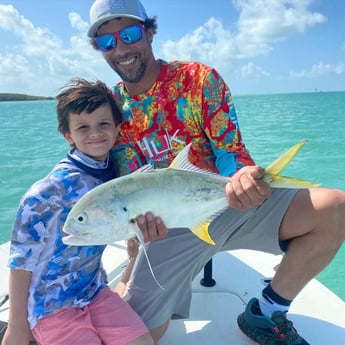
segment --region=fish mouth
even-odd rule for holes
[[[78,235],[72,234],[68,234],[68,235],[63,237],[62,240],[62,241],[64,244],[73,246],[74,245],[93,245],[93,242],[89,235],[91,234],[87,233],[89,234],[82,234]]]
[[[69,237],[82,237],[91,235],[91,233],[90,232],[76,233],[70,232],[67,230],[62,230],[67,234],[68,234]]]

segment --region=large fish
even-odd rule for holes
[[[142,244],[143,236],[136,224],[136,217],[149,211],[156,215],[160,216],[168,228],[189,228],[197,237],[210,244],[214,244],[208,232],[208,226],[215,217],[225,210],[228,204],[225,192],[225,186],[231,179],[198,168],[191,164],[188,159],[190,144],[181,151],[168,168],[162,169],[150,169],[146,166],[137,172],[111,180],[93,189],[83,196],[74,206],[68,216],[62,231],[70,235],[63,237],[63,243],[70,245],[100,245],[137,237]],[[305,140],[290,149],[268,167],[266,168],[263,180],[275,188],[285,187],[290,188],[309,188],[318,186],[318,184],[298,179],[280,176],[279,174],[293,158],[305,143]]]

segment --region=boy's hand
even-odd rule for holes
[[[127,251],[129,258],[135,258],[137,255],[139,251],[139,245],[137,240],[135,239],[129,239],[127,242]]]
[[[160,217],[155,217],[151,212],[147,212],[145,215],[141,215],[136,218],[136,219],[138,226],[142,232],[144,237],[144,242],[151,242],[157,239],[161,239],[167,236],[168,232],[167,228],[163,222]]]
[[[32,334],[27,323],[23,323],[22,325],[17,325],[12,327],[8,326],[3,339],[1,345],[21,345],[36,344],[33,340]]]

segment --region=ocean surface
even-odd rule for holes
[[[233,95],[243,138],[257,164],[267,166],[287,149],[301,140],[308,139],[309,141],[285,170],[284,175],[302,178],[321,183],[324,186],[345,190],[345,92],[326,92],[322,93],[306,93],[240,96]],[[59,160],[65,156],[69,147],[57,129],[57,122],[55,112],[55,101],[29,101],[27,102],[0,102],[0,122],[1,126],[0,145],[0,243],[8,242],[19,200],[28,188],[37,180],[45,176]],[[345,301],[345,246],[343,246],[331,264],[317,278]]]

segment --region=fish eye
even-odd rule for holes
[[[82,213],[78,215],[76,219],[77,219],[78,222],[82,224],[85,223],[86,223],[87,219],[87,215],[84,213]]]
[[[123,209],[126,213],[127,212],[127,208],[125,207],[123,207]]]

